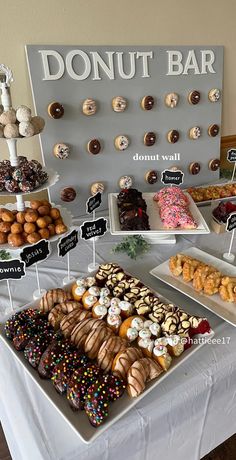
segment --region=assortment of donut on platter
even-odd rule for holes
[[[44,294],[36,309],[28,308],[16,313],[6,321],[4,329],[6,337],[11,341],[16,351],[23,352],[25,358],[42,379],[50,379],[56,391],[67,398],[69,404],[73,411],[83,410],[92,426],[99,427],[108,416],[110,405],[122,396],[125,390],[130,398],[135,398],[142,394],[148,382],[167,372],[172,365],[191,345],[191,338],[198,334],[209,334],[212,330],[206,318],[191,315],[181,308],[162,299],[138,279],[127,273],[116,263],[106,263],[101,265],[94,276],[80,277],[67,290],[60,288],[51,289]]]

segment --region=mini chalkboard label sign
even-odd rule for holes
[[[227,160],[230,162],[236,162],[236,148],[232,148],[228,150],[227,153]]]
[[[21,259],[25,262],[26,267],[30,267],[31,265],[36,264],[43,261],[47,259],[50,254],[50,248],[49,241],[48,241],[44,239],[33,245],[25,247],[23,250],[20,254]]]
[[[78,235],[78,231],[75,229],[72,231],[64,237],[60,239],[59,243],[58,244],[58,256],[60,257],[64,257],[66,254],[77,246],[79,240]]]
[[[25,262],[22,261],[18,259],[10,259],[12,260],[4,261],[0,261],[0,281],[5,280],[10,280],[10,279],[14,280],[18,280],[25,276]]]
[[[85,221],[81,226],[80,228],[81,232],[81,238],[85,240],[88,240],[95,237],[100,237],[104,235],[107,231],[107,219],[103,218],[99,218],[99,219],[89,221]]]
[[[86,205],[86,212],[89,214],[96,210],[98,208],[99,208],[102,202],[102,194],[99,192],[92,196],[87,200]]]
[[[230,232],[234,230],[235,230],[236,226],[236,212],[230,214],[227,220],[226,227],[226,231]]]
[[[168,185],[179,185],[183,184],[184,174],[181,170],[169,170],[167,169],[163,171],[162,174],[161,180],[163,184]]]

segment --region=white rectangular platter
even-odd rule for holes
[[[109,212],[110,224],[110,231],[112,235],[117,235],[124,236],[125,234],[130,235],[136,235],[140,234],[145,235],[166,235],[197,234],[205,234],[210,233],[209,228],[202,215],[198,208],[189,194],[186,193],[190,203],[189,209],[194,219],[198,225],[196,229],[167,229],[163,228],[163,225],[159,215],[159,209],[157,203],[153,199],[154,193],[143,193],[142,195],[147,205],[147,213],[149,217],[150,230],[142,231],[127,231],[121,230],[117,202],[118,193],[111,193],[108,197]]]
[[[67,401],[66,396],[62,396],[58,394],[49,380],[45,380],[40,378],[37,371],[31,367],[29,363],[25,360],[23,352],[16,351],[11,341],[6,338],[4,332],[4,324],[0,325],[0,339],[13,355],[15,359],[19,362],[22,367],[31,377],[39,389],[70,426],[83,442],[88,444],[93,441],[136,405],[150,392],[160,384],[164,379],[169,378],[176,368],[180,366],[199,350],[203,345],[207,344],[207,339],[211,339],[215,334],[212,330],[210,334],[206,334],[206,342],[200,341],[200,343],[194,343],[191,348],[187,349],[179,358],[174,359],[172,364],[167,373],[163,372],[158,379],[148,383],[144,392],[137,398],[131,398],[125,393],[120,400],[115,402],[110,405],[109,416],[107,420],[104,424],[97,428],[92,427],[83,411],[76,412],[72,411]],[[197,303],[185,309],[191,314],[202,316],[202,309]],[[38,308],[38,300],[23,307]],[[162,301],[169,302],[169,301],[158,294],[159,297]]]
[[[151,270],[150,273],[155,277],[189,297],[227,322],[236,327],[236,304],[223,301],[219,295],[208,296],[203,293],[195,291],[191,283],[184,282],[181,276],[176,277],[170,272],[169,265],[169,260],[168,260]],[[193,247],[180,252],[182,253],[198,259],[217,268],[224,274],[229,276],[236,277],[236,267],[197,248]]]

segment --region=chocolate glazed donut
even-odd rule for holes
[[[149,146],[147,147],[152,146],[155,144],[156,140],[156,134],[153,132],[147,132],[146,134],[145,132],[144,139],[144,145]]]
[[[214,172],[218,170],[220,166],[220,159],[212,159],[214,160],[210,160],[209,165],[208,165],[210,170]]]
[[[198,162],[194,162],[190,164],[189,169],[189,170],[192,175],[196,175],[199,174],[199,173],[201,169],[201,167],[199,163]]]
[[[154,98],[151,96],[144,96],[141,102],[142,109],[147,111],[152,109],[154,105]]]
[[[58,102],[53,102],[48,105],[48,113],[51,118],[56,119],[60,119],[64,114],[64,109],[63,105]]]
[[[167,137],[168,141],[171,143],[176,143],[179,139],[179,132],[176,130],[172,130],[168,132]]]
[[[200,99],[200,92],[196,90],[189,92],[188,100],[190,104],[195,105],[199,103]]]
[[[217,124],[213,124],[209,126],[208,131],[208,135],[211,137],[216,137],[218,134],[220,129],[218,125]]]
[[[88,142],[87,147],[88,152],[94,155],[100,154],[99,153],[101,149],[101,145],[99,140],[97,139],[92,139],[92,140]]]

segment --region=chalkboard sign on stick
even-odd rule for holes
[[[0,281],[13,279],[14,280],[18,280],[25,276],[25,262],[22,261],[18,259],[10,259],[12,260],[4,261],[0,261]]]
[[[44,239],[33,245],[25,247],[23,250],[20,254],[21,259],[25,262],[26,267],[30,267],[32,265],[43,261],[47,259],[51,252],[50,247],[49,241],[48,241]]]
[[[70,251],[76,247],[78,243],[78,231],[75,229],[68,234],[64,237],[59,240],[58,247],[58,255],[59,257],[63,257]]]
[[[236,149],[232,148],[233,149],[229,149],[227,152],[227,160],[230,162],[236,162]]]
[[[184,174],[181,170],[169,170],[167,169],[163,171],[162,174],[161,180],[163,184],[168,185],[179,185],[183,184]]]
[[[81,238],[85,240],[88,240],[95,237],[100,237],[104,235],[107,231],[107,219],[103,218],[99,218],[99,219],[89,221],[85,221],[80,227],[81,231]]]
[[[92,196],[87,200],[86,205],[86,212],[89,214],[96,210],[98,208],[99,208],[102,202],[102,196],[100,192],[99,192]]]

